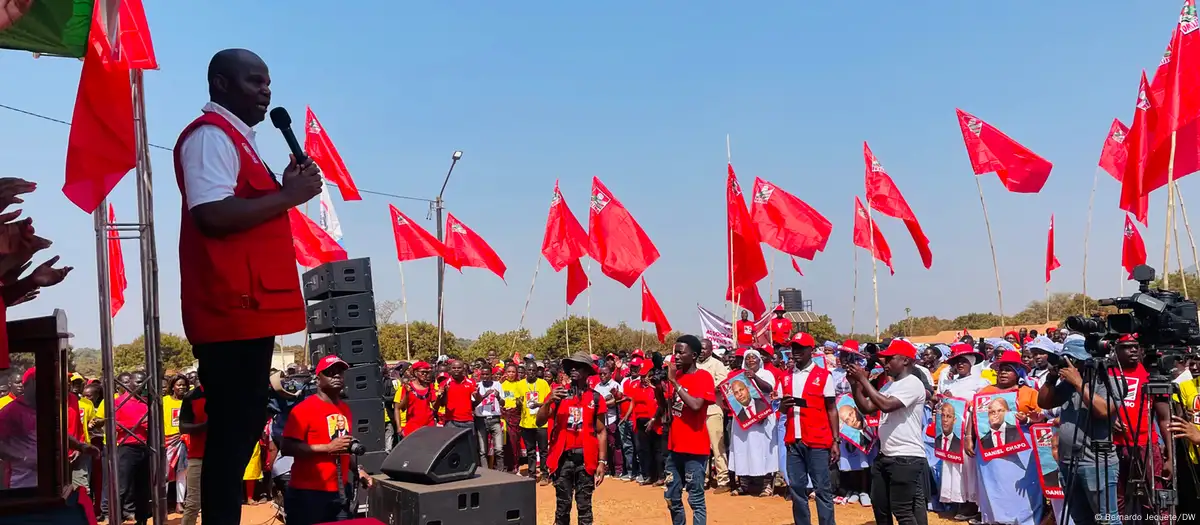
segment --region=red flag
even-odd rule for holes
[[[736,301],[741,306],[749,310],[756,317],[760,316],[766,307],[758,293],[757,283],[769,275],[757,233],[748,213],[743,195],[734,170],[731,164],[727,164],[727,260],[730,265],[729,271],[730,287],[727,291],[727,300]]]
[[[542,253],[556,273],[565,267],[587,254],[589,240],[587,234],[568,206],[560,191],[557,179],[548,214],[542,247]]]
[[[1122,265],[1128,273],[1128,279],[1132,279],[1132,272],[1135,267],[1146,263],[1147,257],[1145,246],[1141,235],[1127,213],[1124,230],[1122,249]]]
[[[655,327],[659,342],[665,344],[666,337],[672,329],[666,317],[645,282],[643,277],[642,282],[642,321],[653,323]]]
[[[484,239],[451,214],[447,214],[446,234],[447,263],[461,271],[462,267],[474,267],[488,269],[503,279],[506,271],[506,266]]]
[[[125,292],[127,288],[127,282],[122,250],[118,231],[109,230],[107,236],[108,258],[108,271],[110,291],[111,314],[114,318],[125,303]],[[115,212],[111,202],[108,207],[108,223],[115,223]]]
[[[853,241],[856,246],[872,251],[874,258],[883,262],[887,265],[893,276],[895,272],[892,266],[890,249],[880,230],[875,226],[861,200],[856,195],[855,200],[855,219],[853,235]]]
[[[1046,182],[1052,169],[1051,163],[1009,137],[991,125],[960,109],[956,109],[957,115],[965,145],[975,174],[980,175],[991,172],[996,173],[1008,191],[1019,193],[1038,193]]]
[[[89,37],[89,46],[84,59],[69,135],[66,159],[65,180],[62,191],[69,200],[85,212],[93,212],[124,176],[136,166],[136,152],[132,94],[129,65],[125,62],[111,59],[112,50],[98,21],[94,16]]]
[[[122,58],[131,69],[154,70],[159,69],[142,1],[138,0],[121,0],[119,24],[120,28],[120,51]]]
[[[888,216],[902,220],[909,231],[920,254],[922,262],[927,269],[931,267],[932,257],[928,239],[923,232],[918,220],[901,193],[864,140],[865,183],[868,206]]]
[[[1054,215],[1052,214],[1050,218],[1050,224],[1048,232],[1046,256],[1045,278],[1048,284],[1051,279],[1051,271],[1058,269],[1061,265],[1055,254],[1054,243]]]
[[[348,256],[345,250],[326,232],[306,215],[297,208],[290,208],[288,213],[296,258],[299,264],[307,268],[314,268],[325,263],[346,260]]]
[[[1123,179],[1128,159],[1126,139],[1129,133],[1129,128],[1118,119],[1114,119],[1104,144],[1099,162],[1101,168],[1120,183]],[[1131,211],[1143,224],[1148,224],[1148,197],[1143,195]]]
[[[315,162],[327,180],[338,187],[343,200],[347,201],[356,200],[361,200],[361,196],[342,159],[336,148],[313,111],[308,106],[306,113],[305,153]]]
[[[607,276],[630,288],[647,268],[661,257],[656,247],[630,213],[603,184],[598,178],[594,177],[592,186],[589,223],[589,253],[593,259],[601,263],[601,271]]]
[[[430,257],[441,257],[450,263],[450,258],[444,244],[401,212],[393,205],[389,205],[391,220],[399,262],[415,260]]]
[[[792,267],[802,276],[804,275],[802,271],[795,258],[793,256],[791,259]]]
[[[817,252],[823,251],[828,241],[832,228],[831,223],[817,211],[800,199],[769,182],[756,178],[751,208],[751,215],[761,241],[785,253],[811,261]]]
[[[570,306],[579,295],[589,287],[589,279],[581,263],[579,258],[567,264],[566,302]]]
[[[1153,131],[1156,144],[1169,140],[1170,134],[1181,129],[1200,115],[1200,40],[1200,35],[1195,32],[1200,27],[1195,0],[1185,0],[1167,49],[1154,76],[1154,81],[1150,94],[1159,113],[1159,119]]]
[[[1132,125],[1125,139],[1125,145],[1127,149],[1127,161],[1122,179],[1122,185],[1119,208],[1136,214],[1141,205],[1140,201],[1150,192],[1146,185],[1146,169],[1149,146],[1153,138],[1151,134],[1156,125],[1157,113],[1148,94],[1149,87],[1146,76],[1143,70],[1137,97]]]

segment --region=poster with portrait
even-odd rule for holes
[[[744,370],[736,370],[731,372],[725,381],[718,385],[718,390],[738,425],[743,429],[747,429],[752,425],[767,418],[772,412],[769,399],[761,392],[756,383],[747,376]]]
[[[945,461],[958,464],[963,463],[963,430],[965,426],[965,416],[970,400],[953,397],[943,397],[940,403],[936,406],[933,414],[934,426],[934,444],[935,456]]]
[[[864,416],[859,410],[851,394],[843,394],[837,397],[836,408],[839,420],[839,433],[845,443],[866,454],[870,449],[874,438],[874,432],[870,428]]]
[[[1060,483],[1060,472],[1057,460],[1057,447],[1058,443],[1055,428],[1049,424],[1041,423],[1032,425],[1029,429],[1034,443],[1035,456],[1040,467],[1039,478],[1045,497],[1053,499],[1064,499],[1064,493]]]
[[[1027,450],[1031,448],[1026,437],[1016,421],[1017,403],[1017,393],[1013,391],[987,394],[975,394],[973,402],[976,432],[979,437],[979,455],[984,460],[990,460]]]

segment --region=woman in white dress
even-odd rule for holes
[[[977,479],[978,475],[976,462],[953,463],[949,461],[941,461],[941,473],[940,502],[958,505],[955,521],[964,521],[978,516]],[[952,397],[969,400],[973,398],[976,392],[990,383],[980,375],[976,366],[982,359],[982,355],[969,345],[962,343],[952,345],[952,355],[947,361],[947,367],[945,375],[938,385],[939,397]]]
[[[740,480],[737,494],[754,494],[753,487],[759,487],[758,496],[769,496],[773,494],[773,487],[771,481],[778,470],[778,445],[775,441],[775,431],[776,415],[772,412],[768,417],[743,430],[736,420],[732,425],[729,453],[729,471],[736,474]],[[747,378],[755,382],[759,392],[773,392],[775,387],[775,379],[769,371],[763,368],[763,358],[757,350],[747,350],[744,355],[743,367]]]

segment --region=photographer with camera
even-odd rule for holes
[[[1171,479],[1173,464],[1170,454],[1170,447],[1161,447],[1156,439],[1151,439],[1150,423],[1152,419],[1157,422],[1160,436],[1170,435],[1170,408],[1166,399],[1152,399],[1143,391],[1150,380],[1150,375],[1142,363],[1143,354],[1135,334],[1121,335],[1116,344],[1115,355],[1118,367],[1109,373],[1125,380],[1127,387],[1120,410],[1121,417],[1114,420],[1115,433],[1113,441],[1117,452],[1119,469],[1117,499],[1118,508],[1126,515],[1146,515],[1151,510],[1150,502],[1146,497],[1137,495],[1136,483],[1148,488],[1154,488],[1157,481]],[[1146,447],[1150,447],[1150,464],[1146,464]]]
[[[349,430],[349,422],[352,418],[349,406],[340,399],[344,386],[344,374],[349,365],[335,355],[328,355],[320,360],[315,368],[317,393],[303,400],[290,411],[280,448],[282,453],[294,459],[284,504],[288,525],[306,525],[349,519],[352,515],[351,506],[354,501],[352,470],[353,455],[365,453],[364,446],[352,437]],[[371,479],[359,468],[354,470],[368,487],[371,483]]]
[[[1086,382],[1077,365],[1087,364],[1092,358],[1085,349],[1083,336],[1070,336],[1053,360],[1045,381],[1038,393],[1038,405],[1043,409],[1062,408],[1058,427],[1059,459],[1062,474],[1061,483],[1064,489],[1069,516],[1075,525],[1089,525],[1097,523],[1119,523],[1117,501],[1118,462],[1116,454],[1097,450],[1093,442],[1109,442],[1112,438],[1112,420],[1117,417],[1119,407],[1111,393],[1124,393],[1126,388],[1108,375],[1092,377]],[[1090,370],[1092,376],[1101,371]]]

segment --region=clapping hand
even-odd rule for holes
[[[35,268],[29,276],[33,283],[40,287],[46,287],[53,286],[63,281],[68,274],[74,269],[68,265],[57,269],[52,266],[59,261],[59,256],[56,256]]]

